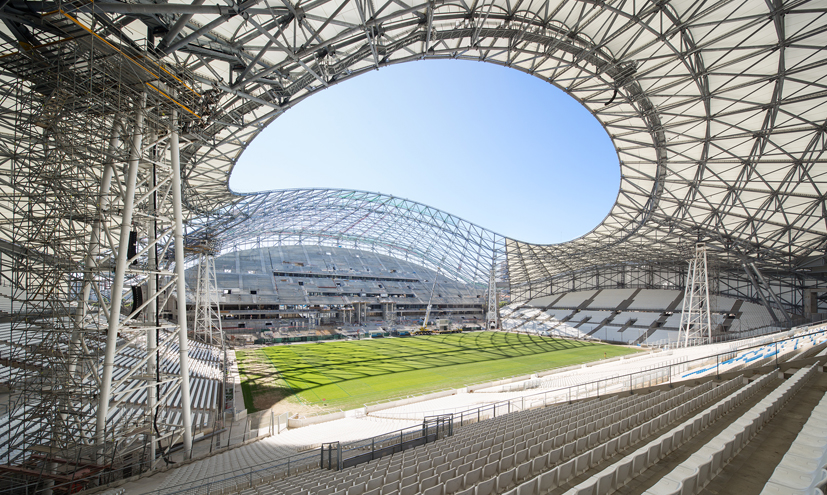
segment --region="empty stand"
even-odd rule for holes
[[[255,493],[309,493],[361,495],[385,493],[451,495],[455,493],[473,493],[479,495],[504,492],[527,483],[540,484],[554,486],[589,467],[601,459],[638,444],[689,413],[742,386],[744,380],[739,378],[718,386],[711,382],[693,388],[679,387],[668,391],[596,400],[518,412],[458,428],[455,435],[440,441],[340,471],[313,471],[258,485],[253,489]]]
[[[817,370],[827,357],[827,351],[820,351],[819,362],[791,372],[789,380],[781,380],[777,372],[754,376],[752,369],[816,354],[824,343],[823,327],[785,332],[786,341],[770,342],[771,337],[752,338],[741,345],[730,343],[684,349],[679,352],[646,353],[600,365],[533,380],[554,390],[568,378],[576,389],[579,380],[601,378],[610,383],[609,367],[634,369],[632,386],[639,390],[606,396],[612,388],[603,388],[603,398],[551,405],[546,393],[512,393],[509,405],[518,403],[517,411],[494,416],[483,409],[476,416],[456,403],[453,436],[338,471],[318,470],[318,444],[333,440],[348,442],[378,434],[397,428],[402,422],[371,416],[340,421],[297,429],[173,470],[159,488],[164,494],[206,489],[252,494],[313,493],[344,495],[382,494],[477,495],[500,494],[530,495],[571,493],[597,495],[623,488],[625,493],[693,493],[714,479]],[[805,474],[790,475],[783,464],[772,482],[789,488],[810,475],[804,490],[818,486],[824,465],[809,463]],[[819,445],[818,407],[809,428],[817,439],[803,439],[790,448],[790,458]],[[663,369],[663,364],[678,370],[672,380],[690,380],[650,392],[648,387],[669,381],[669,376],[649,375]],[[377,437],[346,456],[381,451],[383,438]],[[687,368],[687,359],[708,363],[711,351],[726,352],[727,359],[713,359],[712,364]],[[436,400],[446,401],[486,396],[503,397],[502,392],[460,394]],[[725,382],[709,379],[723,372],[742,374]],[[664,467],[677,455],[681,460],[665,471]],[[405,425],[422,425],[421,420],[411,418]],[[429,415],[425,402],[419,415]]]
[[[547,315],[557,322],[545,322],[528,311],[510,311],[503,313],[503,328],[537,332],[557,329],[556,334],[578,338],[588,337],[613,342],[659,346],[673,346],[678,337],[683,299],[683,291],[659,289],[634,289],[630,288],[577,291],[538,298],[527,302],[523,307],[543,309]],[[728,339],[732,335],[743,337],[776,332],[781,328],[762,304],[717,295],[711,317],[714,331],[722,339]],[[524,323],[529,319],[535,324],[529,325]],[[516,303],[513,307],[517,308],[524,303]]]

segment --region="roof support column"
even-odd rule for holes
[[[742,263],[743,268],[751,282],[754,288],[758,294],[763,304],[768,311],[772,318],[775,323],[779,323],[779,320],[765,296],[761,290],[760,286],[752,272],[750,271],[749,267],[746,263]]]
[[[761,272],[754,263],[750,262],[750,266],[754,271],[760,281],[766,289],[776,304],[789,325],[792,326],[792,320],[789,314],[787,313],[779,299],[771,288]]]
[[[108,148],[109,157],[106,163],[101,180],[97,212],[97,217],[93,223],[86,254],[84,265],[84,276],[81,299],[78,304],[78,310],[75,316],[75,327],[73,332],[69,351],[72,356],[68,368],[70,376],[75,374],[80,349],[78,348],[81,338],[81,328],[87,312],[87,305],[91,294],[93,279],[93,268],[97,265],[95,257],[99,251],[100,239],[100,234],[102,227],[102,216],[108,209],[110,188],[114,172],[114,154],[120,142],[120,123],[115,118]]]
[[[121,301],[128,259],[129,240],[131,228],[137,175],[140,161],[144,123],[144,113],[146,105],[146,93],[141,96],[135,112],[132,140],[132,147],[130,151],[123,203],[120,238],[115,274],[110,293],[111,302],[103,367],[103,373],[98,400],[98,407],[96,415],[96,435],[95,440],[99,453],[103,453],[106,431],[106,420],[109,408],[114,362],[117,347],[118,329],[120,325]],[[100,458],[98,462],[102,463],[104,459]]]
[[[178,327],[180,370],[181,381],[180,385],[183,429],[183,445],[185,458],[191,458],[192,442],[192,426],[191,403],[188,366],[188,350],[186,296],[182,199],[180,157],[179,153],[178,126],[177,110],[173,110],[170,142],[171,152],[173,205],[174,227],[175,271],[177,277],[176,286],[178,305]]]
[[[148,359],[146,365],[147,399],[146,408],[150,423],[149,432],[146,436],[149,443],[149,470],[155,469],[157,452],[156,451],[157,413],[156,409],[158,388],[157,345],[159,330],[159,323],[158,300],[153,296],[157,293],[158,283],[158,276],[157,247],[153,246],[148,252],[148,265],[150,273],[147,279],[147,294],[149,298],[149,303],[146,308],[145,314],[149,324],[146,327],[146,350]],[[157,193],[153,191],[149,206],[149,217],[147,228],[149,235],[155,238],[158,237],[156,216],[157,212]],[[150,187],[155,190],[157,178],[156,165],[153,163]],[[157,153],[153,153],[153,161],[158,159]]]

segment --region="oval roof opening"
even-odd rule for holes
[[[337,188],[373,191],[402,197],[438,208],[511,238],[535,243],[556,243],[579,237],[597,226],[606,216],[617,198],[620,170],[613,144],[599,122],[578,102],[554,86],[522,72],[490,64],[461,61],[430,61],[397,65],[368,73],[331,87],[297,104],[263,131],[243,153],[229,180],[233,191],[246,192],[296,188]]]

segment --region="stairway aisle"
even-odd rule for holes
[[[793,398],[751,441],[700,493],[704,495],[713,495],[734,493],[747,495],[760,493],[766,483],[809,417],[813,409],[827,392],[827,373],[817,373]]]
[[[774,379],[758,393],[748,399],[729,412],[696,436],[633,479],[625,486],[620,489],[615,493],[622,495],[638,495],[643,493],[654,485],[670,472],[738,419],[768,395],[783,382],[779,379]],[[755,375],[756,378],[761,375]]]

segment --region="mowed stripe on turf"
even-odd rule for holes
[[[264,354],[282,377],[303,401],[311,403],[323,402],[334,407],[355,407],[368,402],[450,388],[594,360],[636,352],[629,348],[586,342],[498,332],[476,332],[438,336],[369,340],[267,347],[256,351]]]

